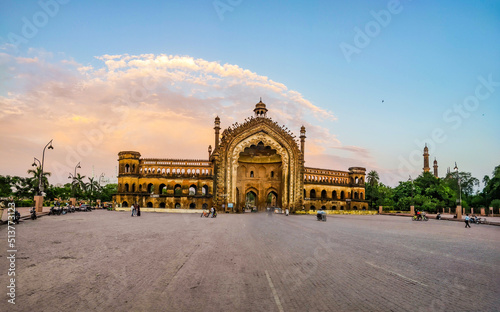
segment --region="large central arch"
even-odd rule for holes
[[[217,202],[221,205],[226,202],[229,203],[235,203],[237,194],[238,161],[240,153],[253,145],[258,145],[261,141],[264,145],[273,148],[281,158],[281,181],[282,185],[281,204],[283,208],[297,209],[302,206],[303,170],[303,156],[292,136],[282,129],[274,122],[267,118],[254,118],[253,120],[229,133],[223,134],[216,161],[216,182],[218,191]],[[246,190],[239,190],[240,193]],[[266,194],[260,196],[266,196]]]

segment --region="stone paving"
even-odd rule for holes
[[[407,218],[388,216],[328,216],[327,222],[317,222],[314,216],[293,216],[258,214],[221,214],[216,218],[202,218],[194,214],[145,213],[140,217],[131,217],[129,212],[93,211],[57,216],[45,216],[35,221],[25,221],[16,227],[18,249],[16,267],[16,306],[8,305],[6,294],[2,295],[1,311],[84,311],[92,310],[101,311],[500,311],[500,226],[474,225],[466,230],[463,223],[433,220],[426,222],[414,222]],[[1,224],[0,285],[7,285],[7,228]]]

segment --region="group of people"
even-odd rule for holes
[[[131,209],[131,214],[132,218],[135,214],[135,216],[140,216],[141,214],[140,210],[140,206],[137,204],[132,204]]]
[[[215,208],[215,207],[212,206],[209,211],[207,211],[203,210],[201,217],[210,217],[212,218],[217,217],[217,212]]]

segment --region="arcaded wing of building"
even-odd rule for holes
[[[305,127],[301,127],[299,140],[287,129],[268,117],[266,105],[261,101],[255,105],[253,117],[248,118],[242,123],[235,123],[220,133],[220,118],[215,118],[215,144],[213,149],[209,145],[209,160],[171,159],[143,159],[138,151],[122,151],[118,154],[119,160],[118,192],[114,200],[123,207],[127,207],[136,202],[143,207],[170,208],[186,208],[205,209],[212,206],[228,211],[240,212],[243,207],[256,208],[261,211],[269,207],[288,208],[292,211],[301,210],[332,209],[336,210],[367,209],[368,205],[364,197],[365,168],[352,167],[345,171],[304,167],[305,135]]]

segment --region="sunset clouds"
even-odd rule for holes
[[[97,55],[95,64],[80,64],[70,58],[58,56],[44,51],[31,50],[28,55],[18,56],[4,46],[0,56],[0,65],[5,69],[4,86],[0,91],[0,127],[3,143],[10,147],[0,152],[1,162],[10,164],[3,174],[24,175],[35,157],[39,158],[43,147],[50,139],[54,139],[55,150],[47,157],[46,170],[52,171],[54,182],[66,182],[68,172],[72,172],[76,162],[82,162],[82,174],[91,175],[92,165],[97,175],[104,171],[108,177],[115,175],[116,154],[121,150],[137,150],[145,157],[185,158],[206,159],[208,145],[213,144],[213,120],[216,115],[220,116],[223,128],[254,114],[252,110],[261,96],[268,107],[270,117],[285,125],[297,135],[302,124],[307,128],[307,153],[316,166],[345,170],[350,165],[364,165],[359,156],[367,157],[366,152],[357,148],[349,149],[350,155],[332,161],[332,155],[327,154],[334,148],[342,148],[342,144],[328,128],[320,126],[321,122],[335,122],[336,118],[333,113],[311,103],[297,91],[288,89],[285,85],[233,64],[227,64],[184,56],[143,54],[139,55]]]

